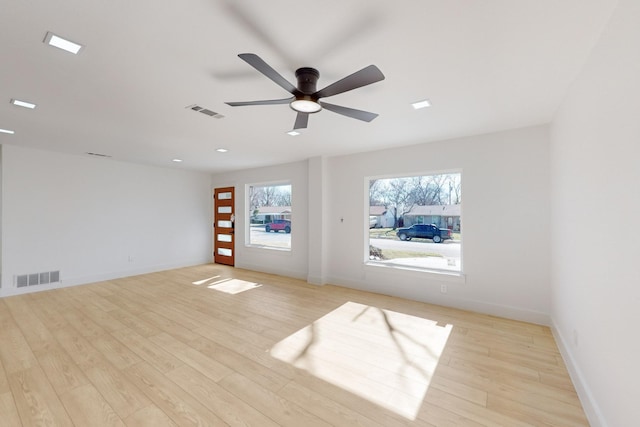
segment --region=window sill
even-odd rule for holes
[[[284,253],[291,253],[291,249],[289,248],[285,248],[270,246],[254,244],[248,244],[250,245],[245,245],[245,248],[252,250],[267,250]]]
[[[375,261],[371,260],[365,262],[365,268],[377,269],[381,269],[389,271],[401,271],[410,274],[422,277],[427,277],[434,280],[446,282],[463,284],[466,283],[466,276],[464,273],[457,271],[441,270],[403,264],[381,261]]]

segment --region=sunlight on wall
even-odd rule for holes
[[[452,329],[452,325],[440,326],[435,321],[353,302],[348,302],[304,328],[277,343],[269,352],[273,357],[306,371],[317,377],[390,410],[408,419],[415,419]]]

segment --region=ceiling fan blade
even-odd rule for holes
[[[319,40],[317,46],[310,47],[310,51],[313,52],[313,57],[317,60],[333,54],[337,51],[345,52],[350,47],[356,45],[357,42],[364,39],[376,30],[382,22],[380,13],[372,11],[373,8],[359,8],[358,13],[354,13],[353,20],[344,25],[340,25],[332,26],[331,31],[327,31],[325,37]],[[345,12],[344,16],[348,16]]]
[[[294,130],[307,128],[309,115],[308,113],[298,112],[294,126]]]
[[[370,65],[316,92],[313,96],[317,96],[319,98],[327,97],[339,94],[380,81],[385,79],[385,77],[379,69],[374,65]]]
[[[296,65],[300,62],[297,58],[293,57],[282,48],[282,42],[277,40],[273,37],[274,32],[265,25],[271,22],[265,19],[257,14],[256,8],[244,7],[237,0],[228,0],[224,2],[224,7],[231,17],[237,21],[242,26],[252,33],[255,39],[263,43],[278,55],[281,60],[291,69],[295,69]]]
[[[342,115],[349,117],[367,122],[370,122],[378,116],[378,114],[337,105],[324,102],[320,102],[323,108]]]
[[[233,106],[231,107],[242,106],[265,105],[288,104],[296,98],[291,96],[290,98],[270,100],[249,101],[241,102],[224,102],[228,105]]]
[[[256,54],[247,53],[237,55],[242,59],[257,70],[286,90],[290,93],[296,95],[301,94],[296,87],[279,74],[277,71],[270,66]]]

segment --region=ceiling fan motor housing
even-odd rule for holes
[[[296,70],[295,75],[297,79],[298,87],[299,91],[306,95],[311,95],[317,91],[316,86],[317,82],[319,78],[319,74],[318,70],[310,67],[303,67]]]

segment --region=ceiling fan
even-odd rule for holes
[[[298,68],[295,73],[297,80],[297,87],[290,83],[256,54],[247,53],[237,55],[243,60],[290,93],[291,97],[281,99],[239,102],[225,102],[232,107],[241,106],[287,104],[298,113],[294,125],[294,130],[307,128],[309,114],[316,113],[322,110],[323,108],[348,117],[368,122],[372,121],[378,114],[346,107],[325,102],[319,99],[336,95],[383,80],[385,77],[375,65],[370,65],[318,91],[316,85],[319,75],[318,70],[308,67]]]

